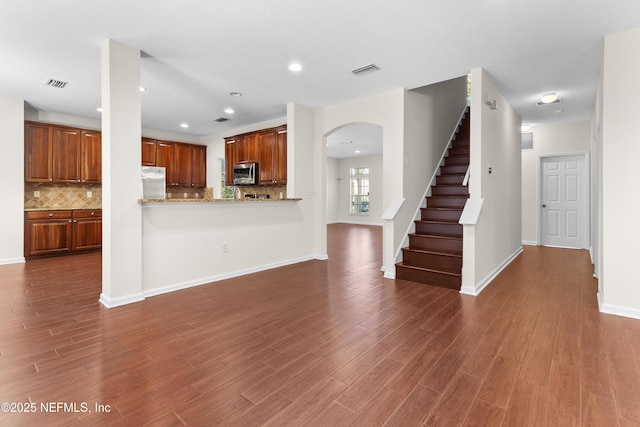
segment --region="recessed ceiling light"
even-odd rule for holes
[[[545,104],[550,104],[555,102],[558,100],[558,96],[555,92],[554,92],[543,94],[539,101]]]
[[[302,70],[302,66],[300,64],[296,63],[293,63],[288,66],[288,69],[293,72],[298,72]]]
[[[190,126],[186,123],[182,123],[181,122],[180,127],[184,128],[188,128]]]
[[[225,113],[230,114],[234,114],[234,110],[231,108],[226,108],[224,111]]]
[[[531,126],[527,124],[523,124],[521,127],[521,131],[522,133],[526,133],[530,131],[531,130]]]
[[[242,93],[238,92],[230,92],[229,95],[231,96],[238,97],[242,96]]]
[[[103,111],[102,107],[99,107],[95,109],[99,112],[102,112]]]

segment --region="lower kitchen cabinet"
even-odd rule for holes
[[[73,250],[76,251],[98,249],[102,247],[102,214],[101,210],[73,210]]]
[[[25,213],[25,257],[43,255],[62,254],[101,248],[102,236],[102,211],[98,210],[63,210],[41,211],[30,211]]]

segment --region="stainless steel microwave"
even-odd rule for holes
[[[254,185],[257,183],[258,175],[258,163],[247,162],[245,163],[241,163],[233,165],[233,185]]]

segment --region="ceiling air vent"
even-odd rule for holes
[[[220,123],[228,121],[229,119],[224,117],[220,117],[216,119],[214,119],[215,122],[219,122]]]
[[[49,79],[46,83],[46,85],[57,88],[63,88],[69,83],[67,82],[66,82],[54,79]]]
[[[379,69],[375,64],[369,64],[362,67],[355,69],[351,71],[353,74],[358,76],[370,73],[376,71],[380,70]]]

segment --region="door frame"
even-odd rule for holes
[[[536,175],[536,194],[537,192],[536,201],[537,243],[538,247],[542,245],[542,192],[542,182],[543,176],[542,172],[543,160],[556,157],[577,156],[583,157],[584,162],[583,175],[582,177],[585,183],[582,195],[585,201],[585,222],[582,227],[582,231],[585,236],[584,249],[589,249],[591,240],[590,231],[590,188],[591,184],[590,175],[590,153],[585,151],[579,151],[575,152],[567,152],[540,154],[537,156]]]

